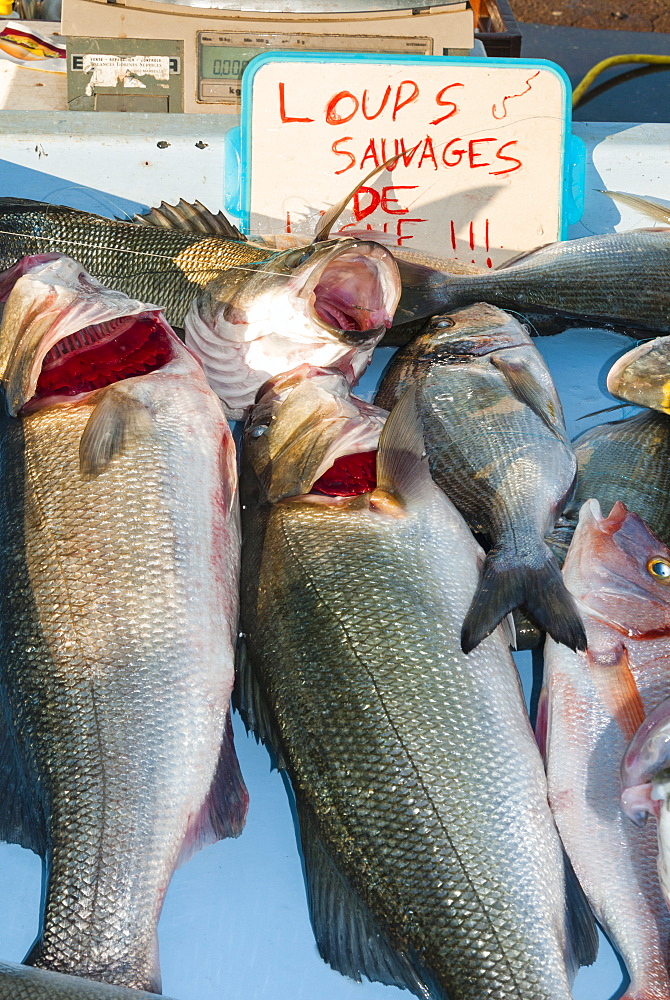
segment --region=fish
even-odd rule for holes
[[[661,888],[667,906],[670,907],[670,835],[669,820],[670,782],[670,697],[667,697],[651,711],[635,734],[625,753],[621,766],[621,781],[622,787],[621,804],[624,812],[637,826],[643,826],[650,815],[656,820],[658,845],[657,869]],[[670,566],[666,572],[670,578]]]
[[[156,926],[173,869],[203,845],[242,831],[248,798],[233,745],[230,712],[237,626],[240,537],[235,445],[219,400],[207,385],[201,365],[176,337],[156,307],[104,288],[75,261],[54,253],[23,260],[0,279],[0,297],[6,298],[0,335],[0,370],[4,400],[0,432],[0,839],[28,847],[45,858],[44,908],[39,933],[26,964],[134,989],[161,992]]]
[[[637,198],[638,207],[657,221],[660,217],[666,224],[661,228],[599,234],[552,243],[510,259],[499,267],[480,274],[457,276],[416,263],[413,276],[408,265],[403,271],[403,293],[395,314],[395,323],[402,324],[481,301],[507,309],[536,314],[551,313],[580,324],[610,326],[628,333],[632,328],[647,336],[670,333],[670,301],[667,292],[670,281],[670,215],[660,216],[656,205]]]
[[[614,396],[627,402],[653,409],[665,414],[670,414],[670,345],[661,337],[637,346],[617,359],[607,375],[607,389]]]
[[[577,525],[582,504],[589,498],[596,498],[603,509],[609,510],[620,499],[630,511],[640,516],[655,535],[666,545],[670,544],[670,422],[666,415],[647,410],[626,419],[598,425],[578,436],[572,443],[578,466],[576,488],[547,541],[561,566]]]
[[[20,965],[2,960],[0,964],[0,1000],[156,1000],[157,994],[117,987],[76,977]],[[171,1000],[167,996],[162,1000]]]
[[[357,453],[333,436],[333,425],[349,387],[336,371],[329,388],[322,372],[270,380],[248,418],[243,435],[241,493],[243,510],[242,615],[236,699],[248,727],[271,748],[295,795],[312,924],[321,957],[344,975],[405,987],[420,998],[569,1000],[571,978],[580,963],[593,961],[596,947],[592,919],[568,865],[548,809],[544,773],[504,631],[498,628],[466,659],[460,648],[460,624],[477,585],[480,549],[458,512],[429,476],[413,390],[404,396],[380,429],[371,419],[368,435],[359,423]],[[346,476],[369,450],[379,438],[368,476]],[[324,480],[339,479],[341,490],[324,491]]]
[[[538,737],[545,747],[549,799],[561,838],[597,919],[624,962],[631,978],[624,1000],[667,1000],[670,990],[668,967],[669,913],[664,902],[655,869],[657,851],[654,830],[635,827],[620,810],[620,764],[629,743],[647,713],[670,692],[667,664],[670,653],[670,549],[655,538],[641,519],[618,500],[606,517],[595,499],[585,502],[563,569],[566,585],[579,603],[588,639],[588,652],[573,652],[546,639],[544,690],[540,697]]]
[[[462,649],[468,653],[514,609],[523,606],[556,640],[573,648],[585,648],[585,636],[576,605],[564,586],[556,560],[545,541],[574,486],[577,465],[566,431],[560,402],[549,373],[525,328],[513,317],[490,304],[480,303],[433,319],[425,332],[393,357],[374,402],[389,410],[410,384],[415,384],[431,472],[436,482],[460,511],[473,531],[483,536],[491,546],[462,628]]]
[[[160,303],[169,324],[185,328],[186,343],[200,356],[214,388],[221,393],[229,418],[242,418],[261,384],[272,375],[291,369],[302,361],[331,365],[352,354],[355,363],[342,362],[354,378],[364,370],[374,347],[392,321],[401,288],[397,265],[389,251],[368,240],[332,240],[277,252],[267,247],[225,237],[108,219],[74,209],[21,199],[0,198],[0,268],[9,268],[24,256],[55,251],[74,256],[96,280],[139,300]]]
[[[391,252],[374,243],[354,240],[333,240],[279,253],[259,265],[248,265],[245,270],[231,269],[212,279],[195,297],[184,323],[186,344],[201,358],[209,383],[223,401],[229,419],[242,419],[253,403],[258,390],[266,380],[306,362],[318,368],[340,364],[353,384],[362,375],[392,318],[400,293],[400,278]]]

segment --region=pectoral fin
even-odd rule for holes
[[[635,678],[631,670],[628,652],[622,644],[611,655],[599,654],[595,651],[588,650],[587,657],[597,693],[603,704],[614,718],[627,742],[631,740],[644,719],[646,714]]]
[[[514,357],[512,351],[505,351],[490,355],[490,361],[501,373],[505,378],[514,396],[533,411],[557,437],[563,440],[565,436],[562,411],[556,400],[552,399],[543,385],[537,381],[532,370],[528,369],[521,357]]]
[[[121,388],[115,386],[103,392],[97,405],[91,414],[81,437],[79,450],[80,462],[80,470],[83,476],[92,478],[103,472],[109,465],[113,459],[126,451],[142,436],[151,432],[152,422],[150,411],[144,403]]]

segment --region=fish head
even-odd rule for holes
[[[660,337],[654,340],[641,344],[618,359],[612,367],[607,376],[607,388],[612,395],[631,403],[655,409],[670,415],[670,343],[668,337]]]
[[[504,348],[525,346],[531,343],[527,330],[513,315],[487,303],[475,304],[433,317],[422,335],[415,341],[416,349],[423,348],[427,353],[446,358],[462,358],[483,356]]]
[[[185,321],[186,341],[201,359],[210,382],[231,418],[241,418],[252,404],[259,387],[269,378],[291,370],[304,362],[316,367],[332,367],[355,348],[350,374],[356,380],[367,367],[373,348],[391,324],[400,294],[400,279],[395,261],[388,249],[370,241],[340,239],[275,253],[267,259],[228,270],[208,283],[197,296]]]
[[[622,795],[621,799],[623,811],[636,825],[643,825],[649,815],[659,816],[661,805],[670,796],[670,698],[666,698],[653,709],[636,732],[627,749],[621,764]]]
[[[0,298],[5,302],[0,333],[0,378],[3,384],[8,412],[14,416],[47,406],[76,401],[105,385],[154,370],[185,350],[163,317],[158,307],[132,300],[122,293],[105,288],[75,261],[61,254],[44,254],[26,258],[0,275]]]
[[[607,518],[603,516],[598,501],[591,498],[582,506],[577,527],[565,563],[564,574],[568,588],[586,607],[587,613],[603,621],[629,639],[650,639],[670,634],[670,550],[650,530],[639,516],[629,511],[621,501],[616,502]]]
[[[246,422],[243,439],[243,462],[255,477],[262,502],[276,503],[288,497],[307,495],[335,466],[336,471],[325,485],[323,495],[350,496],[374,488],[374,457],[368,458],[375,452],[387,412],[353,396],[346,376],[341,370],[316,368],[304,363],[292,371],[268,381],[259,390],[257,401]],[[347,469],[337,468],[338,460],[353,457]],[[342,493],[334,480],[339,470]]]

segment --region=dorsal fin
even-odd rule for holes
[[[181,199],[175,207],[162,200],[160,208],[151,208],[148,212],[134,215],[134,223],[144,226],[175,229],[200,235],[204,234],[215,235],[227,239],[246,242],[246,238],[220,211],[215,215],[199,201],[191,203]]]

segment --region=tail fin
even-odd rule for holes
[[[513,551],[492,549],[487,555],[478,586],[463,624],[461,635],[461,645],[464,652],[468,653],[493,631],[506,614],[517,607],[524,606],[532,616],[549,634],[554,640],[574,650],[585,650],[587,645],[586,634],[573,598],[567,590],[555,557],[543,542],[545,560],[539,567],[525,565]]]

